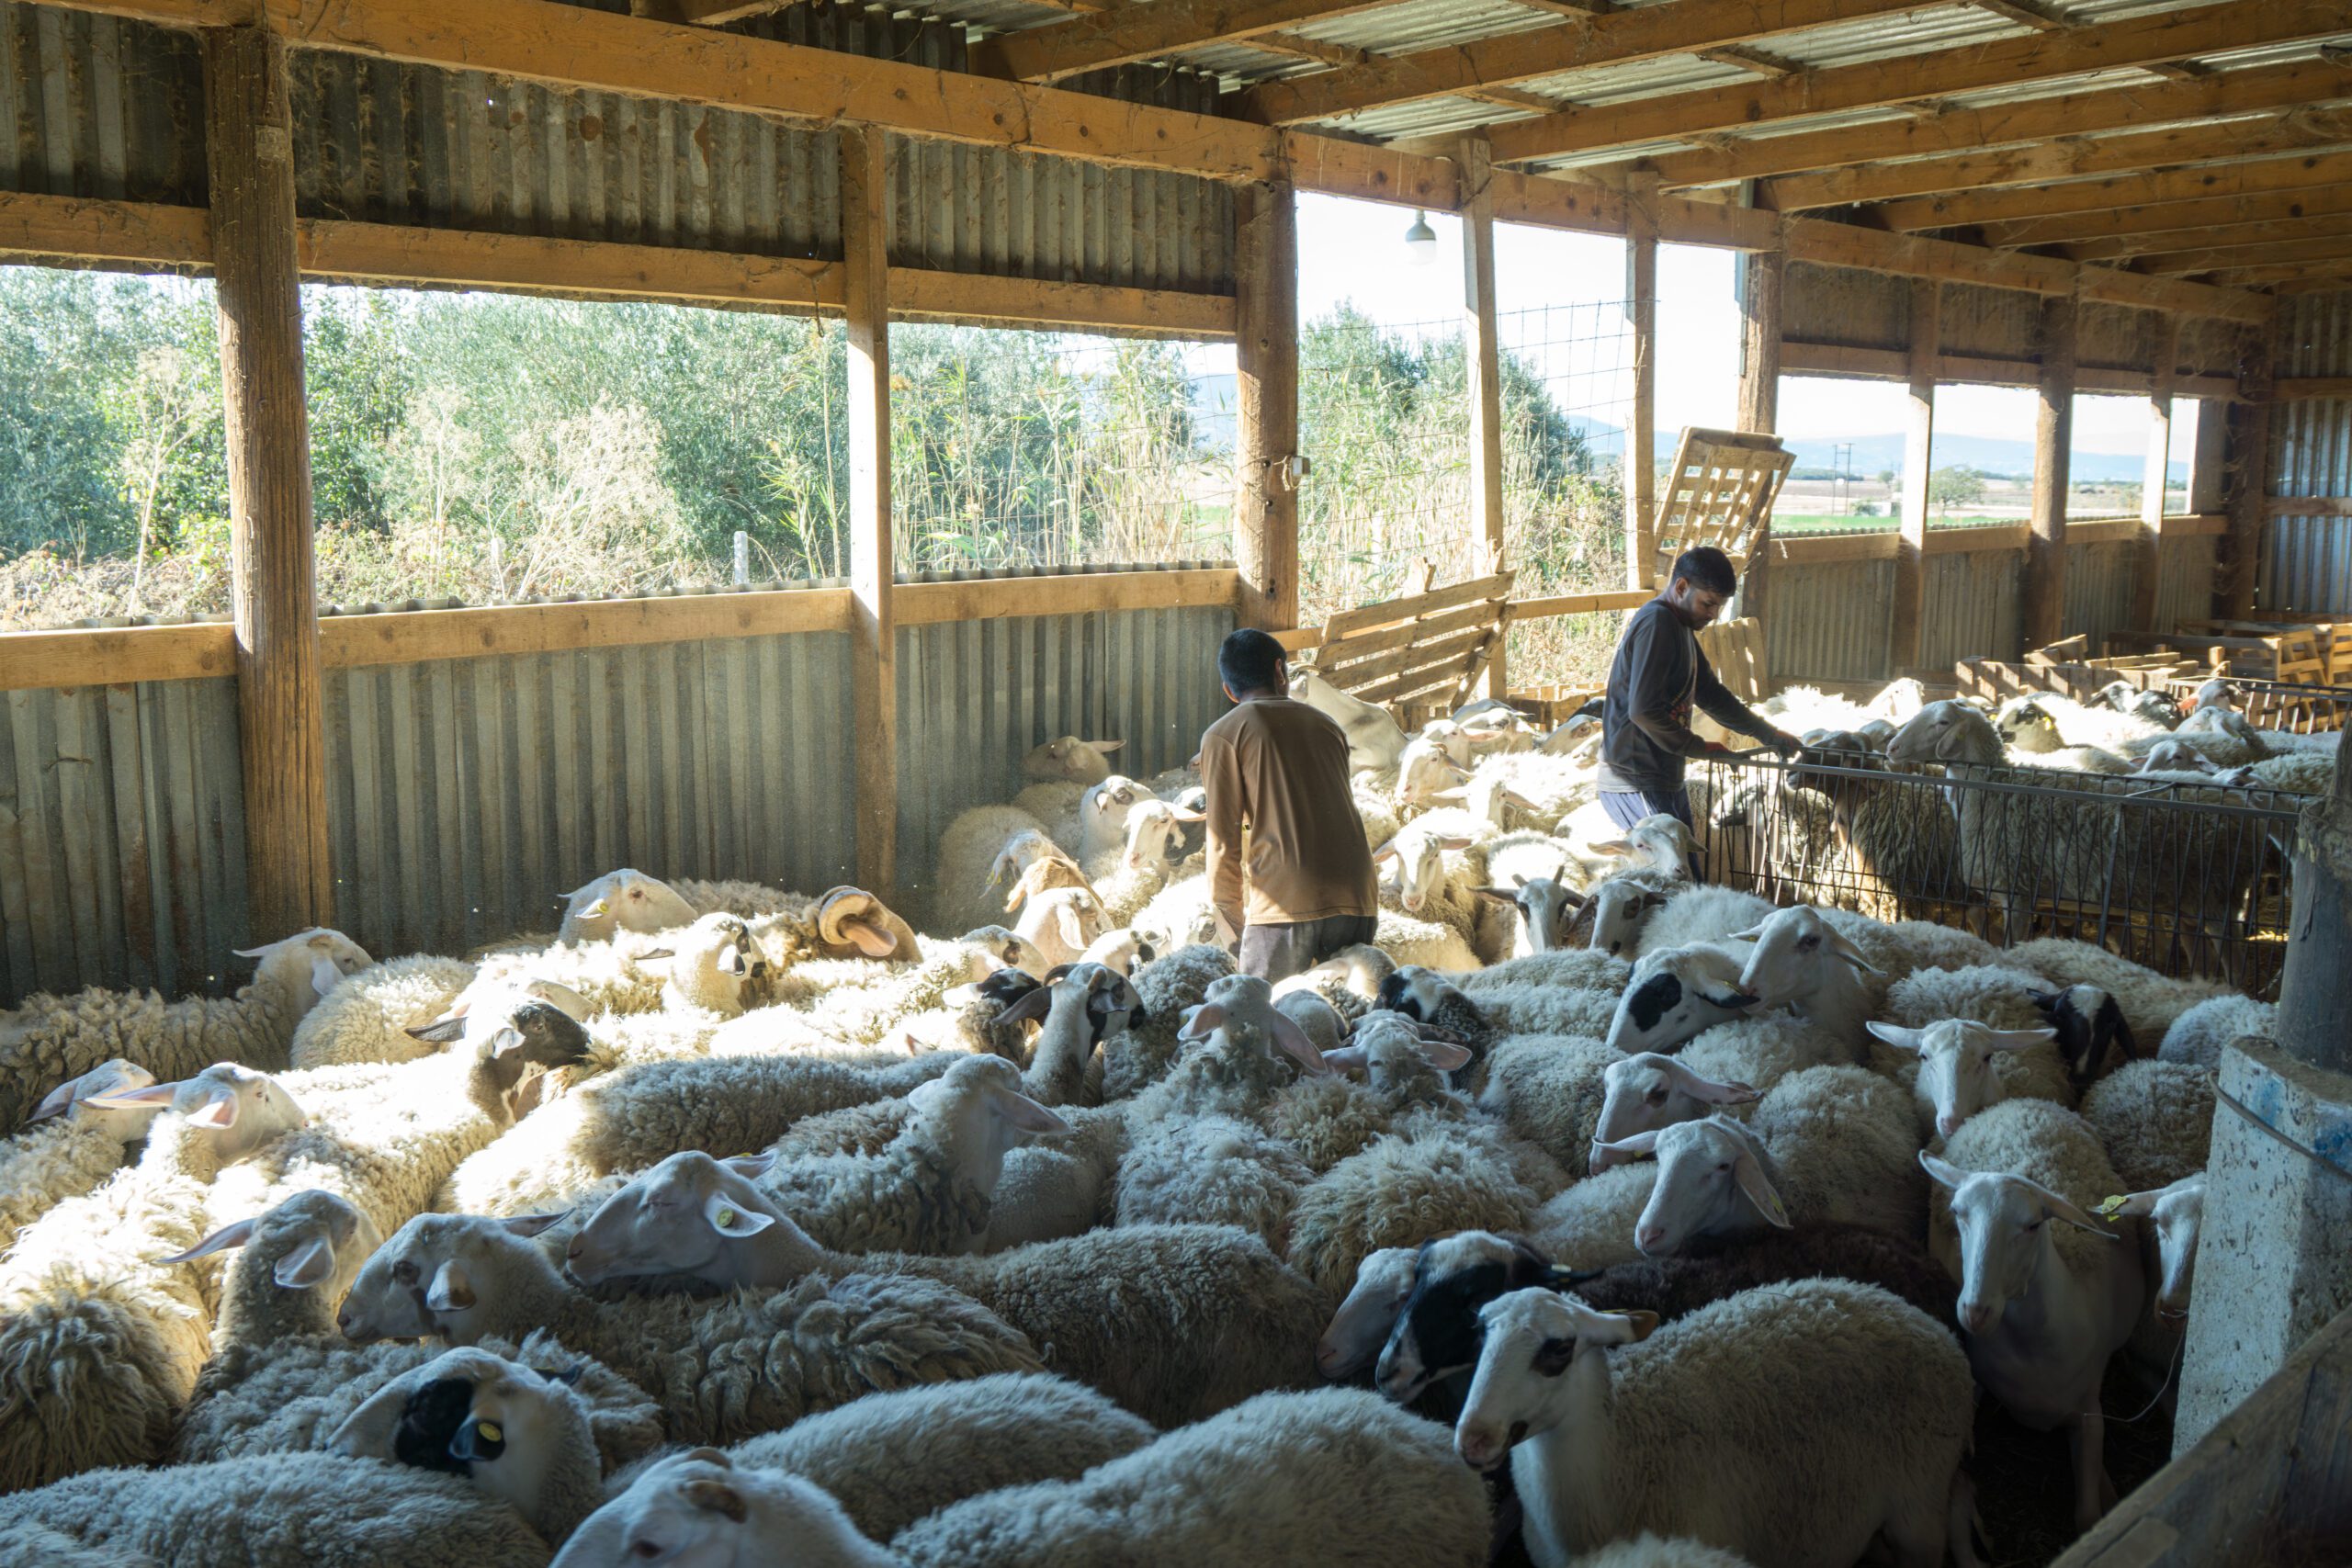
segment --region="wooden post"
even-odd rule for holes
[[[841,202],[847,344],[852,588],[856,610],[852,630],[852,697],[859,738],[854,764],[856,866],[860,885],[887,898],[896,890],[897,763],[893,509],[891,478],[886,218],[889,197],[885,132],[874,127],[843,126],[839,132]]]
[[[1464,137],[1456,160],[1464,198],[1460,208],[1464,238],[1466,377],[1470,405],[1471,521],[1473,571],[1466,576],[1488,576],[1504,570],[1506,525],[1500,359],[1497,310],[1493,205],[1489,189],[1491,167],[1487,142],[1482,136]],[[1482,694],[1500,698],[1508,694],[1508,625],[1498,631],[1484,677]]]
[[[1241,624],[1271,630],[1293,628],[1299,620],[1297,479],[1290,461],[1298,453],[1297,276],[1295,191],[1288,184],[1243,185],[1237,193],[1237,468],[1235,502],[1235,547],[1242,585]]]
[[[2133,592],[2130,625],[2142,631],[2155,631],[2162,577],[2161,533],[2169,468],[2174,386],[2179,355],[2180,317],[2166,311],[2158,316],[2157,349],[2150,394],[2148,444],[2142,483],[2141,526],[2134,544]]]
[[[2225,400],[2200,398],[2197,402],[2196,431],[2188,479],[2188,513],[2192,515],[2221,515],[2227,507],[2226,466],[2230,408]]]
[[[1922,277],[1911,283],[1908,350],[1908,401],[1905,457],[1905,486],[1902,498],[1893,588],[1889,649],[1890,677],[1921,663],[1924,633],[1925,554],[1932,468],[1934,405],[1939,355],[1941,283]]]
[[[334,887],[328,833],[313,558],[313,518],[296,236],[289,92],[284,40],[263,28],[207,28],[202,42],[210,212],[232,523],[232,598],[252,941],[272,941],[333,919]]]
[[[1653,587],[1655,471],[1654,468],[1657,237],[1656,175],[1638,174],[1630,177],[1626,196],[1626,308],[1631,328],[1634,383],[1624,434],[1623,486],[1626,509],[1625,530],[1629,587],[1636,590]]]
[[[2247,618],[2254,613],[2268,482],[2270,432],[2275,367],[2273,337],[2268,328],[2251,331],[2241,359],[2240,384],[2244,400],[2229,405],[2226,485],[2228,527],[2213,604],[2221,618]]]
[[[1786,262],[1785,249],[1778,245],[1770,251],[1742,253],[1742,355],[1740,365],[1738,428],[1747,431],[1770,433],[1777,430],[1778,392],[1781,360],[1782,303]],[[1757,536],[1742,581],[1741,614],[1764,619],[1769,647],[1770,619],[1768,615],[1770,514]]]
[[[2045,299],[2041,311],[2041,347],[2030,525],[2025,565],[2023,601],[2023,641],[2029,650],[2056,641],[2063,634],[2066,591],[2066,516],[2076,351],[2076,303],[2070,295]]]

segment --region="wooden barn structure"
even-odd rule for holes
[[[0,637],[0,999],[92,982],[198,989],[231,980],[228,950],[320,923],[395,953],[546,922],[554,895],[614,864],[797,886],[920,884],[935,834],[957,808],[1007,794],[1021,752],[1065,731],[1125,737],[1129,773],[1182,763],[1217,705],[1207,658],[1236,622],[1291,628],[1298,604],[1295,194],[1317,191],[1464,220],[1476,567],[1505,570],[1493,232],[1499,223],[1623,235],[1635,349],[1630,452],[1652,446],[1659,245],[1725,246],[1742,255],[1742,428],[1772,430],[1781,376],[1876,377],[1905,389],[1913,453],[1926,462],[1939,383],[2030,386],[2040,403],[2030,522],[1930,532],[1924,496],[1883,534],[1759,541],[1743,606],[1767,626],[1774,678],[1852,682],[2216,616],[2352,609],[2352,17],[2340,0],[918,0],[907,8],[762,0],[5,0],[0,18],[0,260],[209,275],[217,284],[233,505],[235,611],[228,623],[95,627]],[[849,582],[719,594],[322,616],[316,600],[299,284],[316,279],[663,301],[839,317],[850,342],[854,560]],[[1236,559],[994,581],[921,581],[893,570],[888,411],[891,321],[947,321],[1233,340],[1238,357]],[[2069,408],[2077,391],[2147,399],[2151,480],[2140,517],[2068,519]],[[2204,399],[2188,516],[2163,513],[2166,420],[2180,398]],[[1605,613],[1639,600],[1628,590],[1513,604],[1515,616]],[[1645,561],[1654,476],[1633,464],[1627,557]]]

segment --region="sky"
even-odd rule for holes
[[[1433,264],[1415,265],[1404,243],[1409,210],[1304,193],[1298,197],[1301,320],[1311,320],[1346,300],[1383,325],[1430,321],[1459,314],[1462,222],[1449,213],[1426,215],[1439,241]],[[1669,434],[1686,424],[1727,427],[1735,423],[1739,328],[1731,251],[1669,244],[1660,247],[1657,422]],[[1498,224],[1497,291],[1505,341],[1555,338],[1542,323],[1566,318],[1571,337],[1622,332],[1622,314],[1610,309],[1562,311],[1556,307],[1615,305],[1625,295],[1623,242],[1614,237]],[[1874,434],[1903,429],[1903,401],[1887,384],[1788,376],[1781,385],[1781,434],[1796,437]],[[2029,389],[1952,386],[1939,390],[1936,413],[1939,431],[2021,440],[2033,436],[2036,395]],[[2075,401],[2074,447],[2082,451],[2140,453],[2146,440],[2143,400],[2084,396]],[[1614,372],[1566,376],[1568,409],[1620,424],[1630,379]],[[1580,354],[1586,366],[1601,351],[1589,344],[1541,355],[1555,377]],[[2176,420],[2175,457],[2186,458],[2180,429],[2190,422]]]

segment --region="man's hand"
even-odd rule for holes
[[[1804,751],[1804,744],[1799,739],[1784,731],[1775,729],[1767,743],[1785,760],[1794,760]]]

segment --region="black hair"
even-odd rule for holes
[[[1713,547],[1701,546],[1683,552],[1674,562],[1669,581],[1676,578],[1689,580],[1695,587],[1728,596],[1735,592],[1737,586],[1736,575],[1728,557],[1721,550]]]
[[[1218,671],[1223,683],[1236,694],[1272,689],[1279,684],[1277,670],[1287,655],[1276,638],[1259,629],[1244,628],[1234,631],[1223,641],[1218,653]]]

